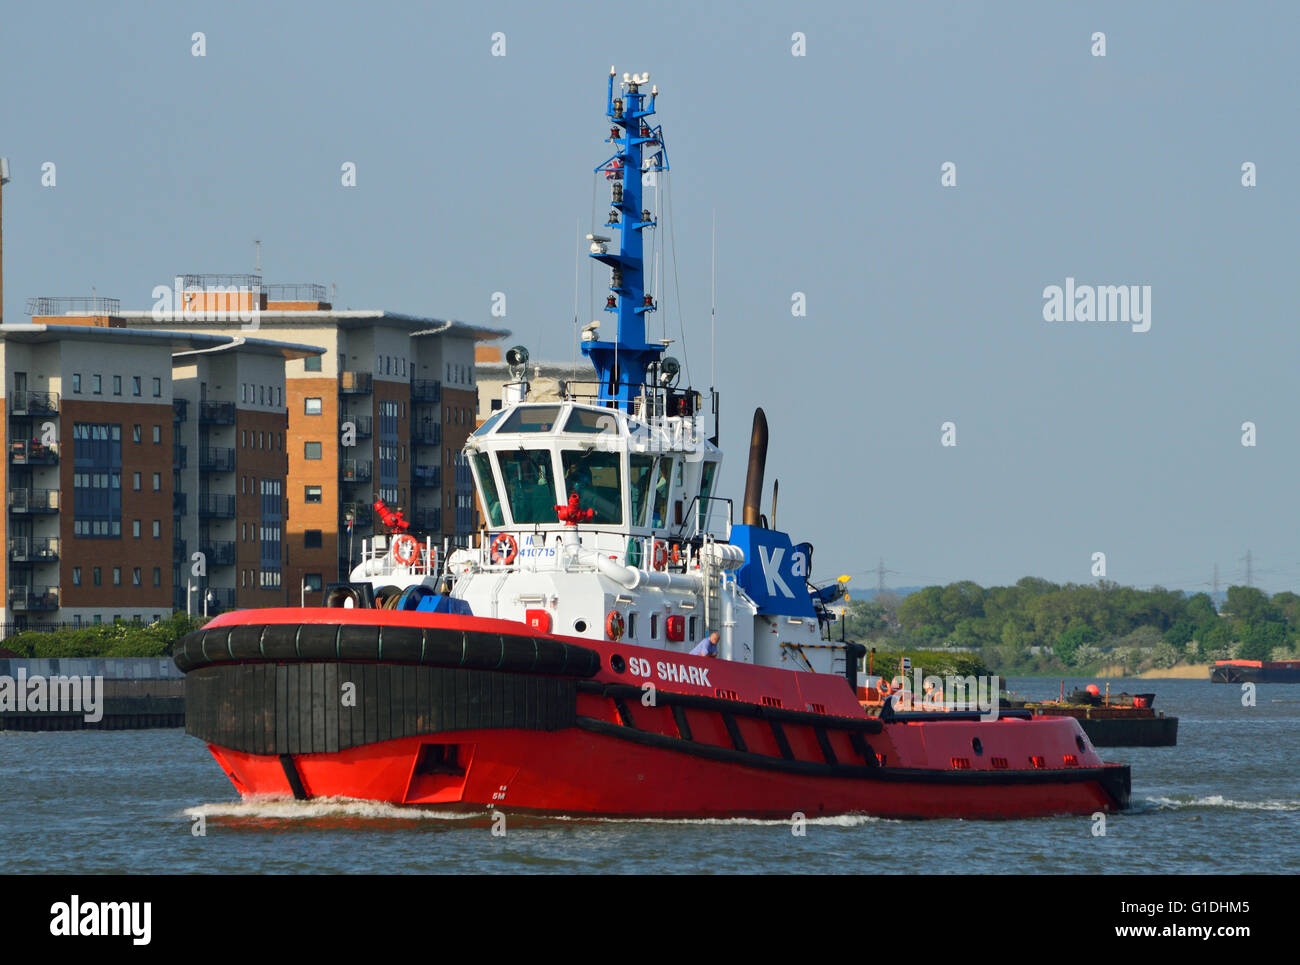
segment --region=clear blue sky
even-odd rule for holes
[[[1025,574],[1087,582],[1093,552],[1106,552],[1110,579],[1199,590],[1218,561],[1224,582],[1243,577],[1242,556],[1253,550],[1257,583],[1274,592],[1300,583],[1300,419],[1295,291],[1300,4],[760,3],[655,2],[636,22],[623,4],[200,4],[9,4],[0,27],[0,153],[10,157],[15,180],[5,188],[5,318],[19,322],[27,296],[101,293],[137,309],[176,273],[250,271],[259,237],[267,282],[337,282],[340,307],[375,307],[506,325],[540,357],[571,358],[575,220],[589,230],[593,166],[606,157],[603,93],[607,68],[652,72],[671,159],[677,264],[689,364],[696,385],[708,384],[709,230],[715,210],[719,229],[717,382],[724,393],[725,490],[739,497],[750,413],[763,404],[773,429],[769,473],[782,481],[778,524],[817,545],[817,575],[863,574],[883,556],[894,584],[1012,581]],[[1151,285],[1152,329],[1042,320],[1044,287],[1080,283]],[[489,316],[494,291],[507,293],[507,318]],[[957,447],[940,447],[940,425],[957,423]],[[940,187],[942,162],[957,164],[957,187]],[[1240,445],[1242,422],[1257,423],[1258,446]],[[1241,187],[1241,164],[1256,163],[1258,187]],[[357,187],[340,186],[343,162],[357,163]],[[793,292],[806,293],[808,316],[791,317]],[[667,298],[669,334],[679,338],[676,298]],[[43,162],[56,163],[57,186],[40,186]],[[1093,32],[1105,31],[1107,56],[1091,56]],[[193,32],[206,33],[206,57],[191,56]],[[806,57],[791,56],[793,32],[806,34]],[[506,57],[490,55],[495,31],[506,34]]]

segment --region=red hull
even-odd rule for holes
[[[592,660],[577,676],[519,671],[518,660],[532,660],[532,640],[557,640],[504,621],[387,611],[347,611],[348,638],[333,631],[341,611],[285,609],[219,617],[187,650],[187,728],[204,740],[241,795],[340,797],[430,807],[632,817],[790,817],[862,813],[891,818],[1017,818],[1118,810],[1128,805],[1128,768],[1104,763],[1070,718],[882,722],[867,715],[842,677],[763,668],[616,643],[566,638]],[[404,645],[415,658],[472,652],[477,635],[489,663],[516,660],[510,671],[417,665],[397,657]],[[335,697],[349,680],[364,699],[351,721]],[[373,631],[378,659],[360,659],[363,636]]]
[[[449,778],[439,787],[422,787],[411,776],[422,738],[404,738],[332,754],[299,755],[293,758],[303,789],[309,797],[345,797],[426,806],[451,806],[560,814],[646,818],[752,817],[785,820],[798,812],[808,817],[855,813],[902,819],[958,818],[1003,819],[1114,811],[1116,804],[1099,781],[947,787],[918,781],[871,782],[770,773],[738,765],[704,761],[655,749],[630,746],[613,738],[578,731],[552,734],[492,730],[438,736],[474,747],[465,781]],[[239,791],[246,796],[291,796],[295,793],[277,756],[248,754],[214,747],[209,748]]]

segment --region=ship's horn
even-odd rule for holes
[[[760,407],[755,410],[753,423],[743,508],[743,524],[751,526],[762,526],[760,509],[768,444],[768,428],[764,410]]]

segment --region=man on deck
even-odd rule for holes
[[[716,657],[718,651],[719,633],[716,631],[711,631],[707,638],[695,646],[690,652],[690,655]]]

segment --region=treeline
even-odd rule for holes
[[[926,587],[900,600],[885,595],[874,601],[851,602],[845,628],[849,636],[871,645],[916,648],[974,648],[994,670],[1089,668],[1105,662],[1118,662],[1133,670],[1226,658],[1269,659],[1277,653],[1295,652],[1300,635],[1300,596],[1287,591],[1270,597],[1254,587],[1230,586],[1221,612],[1206,593],[1190,595],[1161,588],[1141,590],[1104,581],[1093,584],[1057,584],[1028,576],[1013,585],[985,588],[969,581]]]
[[[140,657],[170,657],[177,640],[207,622],[202,618],[192,618],[183,613],[177,613],[168,619],[147,625],[121,621],[110,624],[96,624],[47,632],[25,631],[3,640],[3,647],[16,653],[21,657],[43,658]]]

